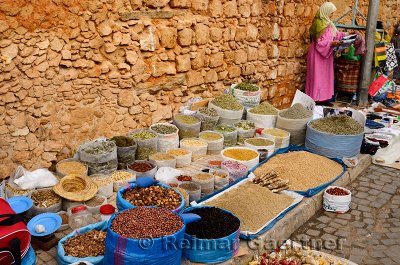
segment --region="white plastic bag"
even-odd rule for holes
[[[178,182],[176,178],[177,177],[184,174],[185,173],[181,170],[178,170],[170,167],[161,167],[157,172],[155,175],[155,179],[159,181],[164,184],[172,184],[170,183],[178,184]]]
[[[18,166],[15,174],[14,175],[13,182],[19,187],[24,190],[30,189],[50,187],[55,185],[58,183],[58,179],[47,169],[38,169],[31,172],[27,170],[22,166]]]
[[[351,199],[351,191],[342,187],[334,186],[328,186],[325,190],[323,196],[323,206],[324,210],[331,212],[341,213],[345,213],[350,209]],[[332,195],[326,191],[332,188],[339,188],[347,192],[349,194],[340,196]]]

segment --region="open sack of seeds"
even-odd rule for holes
[[[309,197],[313,196],[321,191],[341,177],[342,177],[346,169],[340,160],[336,159],[331,159],[312,153],[308,149],[290,145],[291,146],[279,150],[252,170],[252,174],[260,185],[265,186],[275,192],[287,189],[298,193],[304,196]]]
[[[108,174],[116,170],[117,170],[118,164],[117,146],[116,146],[115,142],[101,139],[90,142],[84,144],[79,147],[79,159],[83,162],[88,166],[88,171],[89,175],[96,174]]]
[[[75,262],[89,262],[95,265],[99,265],[103,264],[104,255],[105,249],[105,240],[107,228],[107,221],[92,224],[78,229],[72,232],[63,238],[58,242],[57,249],[57,261],[59,265],[68,265]]]
[[[230,212],[239,218],[241,222],[240,238],[247,240],[254,239],[272,228],[278,220],[282,218],[292,209],[302,201],[303,197],[295,192],[283,191],[278,194],[274,193],[268,189],[252,182],[250,177],[240,181],[229,187],[223,189],[216,193],[212,196],[199,201],[199,203],[193,202],[192,206],[200,205],[207,206],[212,206],[224,209]]]

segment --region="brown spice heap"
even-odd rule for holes
[[[156,238],[173,234],[178,231],[183,227],[183,223],[179,216],[166,209],[158,208],[152,208],[138,207],[136,208],[130,209],[118,214],[112,222],[111,229],[116,233],[127,238],[134,238],[138,239],[145,238]]]
[[[128,201],[135,206],[156,206],[172,210],[176,209],[180,205],[181,201],[181,196],[174,190],[170,188],[166,188],[159,186],[151,186],[146,188],[142,188],[136,187],[128,190],[123,193],[123,198]]]
[[[63,161],[65,162],[61,162],[56,166],[58,171],[64,175],[74,174],[79,175],[85,175],[87,170],[86,165],[78,161]]]
[[[68,217],[66,213],[62,213],[60,214],[59,214],[62,220],[62,225],[68,224]]]
[[[59,202],[60,202],[61,199],[53,190],[49,189],[47,190],[41,190],[35,191],[31,194],[31,198],[35,206],[42,208],[47,208],[54,205]]]
[[[105,244],[106,232],[93,230],[86,233],[77,235],[66,240],[63,244],[66,256],[71,256],[80,258],[101,256],[104,255],[105,248]]]
[[[291,152],[274,156],[267,162],[255,170],[254,173],[257,177],[265,174],[272,170],[273,170],[278,174],[280,178],[289,180],[289,189],[293,190],[304,191],[319,186],[332,180],[342,173],[343,168],[339,163],[324,157],[304,151],[298,151],[296,152]]]
[[[241,230],[244,231],[256,232],[258,230],[267,222],[278,215],[282,211],[291,205],[293,198],[285,195],[273,193],[267,189],[256,184],[249,182],[236,188],[224,193],[220,196],[204,204],[207,205],[225,209],[231,212],[241,220]]]
[[[257,157],[258,155],[259,154],[255,151],[247,149],[241,148],[234,148],[226,150],[223,153],[224,156],[237,160],[244,161],[248,161],[253,159]]]
[[[135,171],[138,172],[146,172],[152,170],[154,167],[151,163],[147,162],[136,162],[129,166],[130,169]]]

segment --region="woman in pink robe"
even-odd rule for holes
[[[330,100],[334,94],[334,66],[333,62],[334,58],[333,50],[334,46],[338,46],[341,43],[339,42],[347,33],[338,32],[330,17],[336,9],[335,5],[330,2],[326,2],[321,6],[316,15],[310,30],[312,42],[309,48],[307,59],[307,71],[305,92],[316,102],[321,102]]]

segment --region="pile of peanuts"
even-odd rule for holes
[[[172,210],[176,209],[180,205],[181,201],[181,196],[174,190],[170,188],[166,188],[159,186],[152,186],[145,188],[141,188],[137,187],[130,189],[126,190],[122,195],[125,200],[129,201],[132,205],[137,206],[156,206]]]
[[[122,236],[122,237],[139,239],[148,238],[155,238],[170,235],[178,231],[183,227],[183,223],[180,217],[167,209],[159,208],[155,208],[137,207],[119,213],[111,223],[111,229],[116,233]]]

